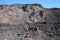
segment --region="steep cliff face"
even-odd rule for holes
[[[60,9],[58,8],[47,9],[42,7],[40,4],[15,4],[11,5],[0,5],[0,40],[60,40],[60,15],[59,12],[60,14]]]

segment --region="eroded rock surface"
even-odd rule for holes
[[[11,5],[0,5],[0,40],[60,40],[60,15],[59,12],[60,14],[60,9],[58,8],[47,9],[42,7],[40,4],[15,4]]]

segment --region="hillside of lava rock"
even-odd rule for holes
[[[60,8],[45,8],[40,4],[16,4],[8,5],[2,4],[4,5],[0,5],[0,40],[60,40]]]

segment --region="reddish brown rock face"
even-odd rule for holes
[[[11,10],[7,10],[9,11],[4,12],[0,15],[0,19],[2,23],[8,23],[9,19],[9,17],[13,15],[13,11]]]

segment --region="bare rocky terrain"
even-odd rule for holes
[[[2,4],[4,5],[0,5],[0,40],[60,40],[60,8],[45,8],[43,7],[39,4],[16,4],[8,5]]]

